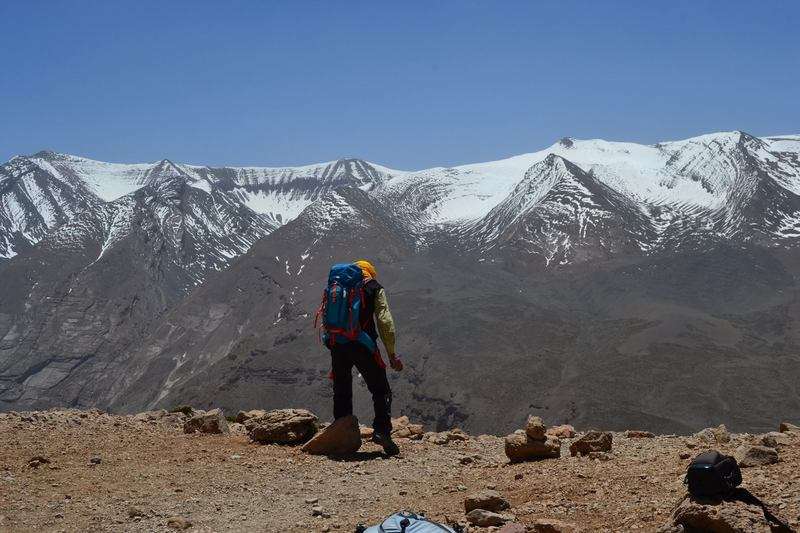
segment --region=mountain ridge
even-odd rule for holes
[[[329,264],[367,256],[376,263],[398,321],[402,353],[409,353],[407,372],[392,376],[398,409],[434,427],[490,431],[531,411],[559,422],[635,426],[660,431],[682,431],[723,419],[733,427],[756,428],[768,408],[787,418],[799,409],[792,380],[800,375],[800,307],[800,246],[800,170],[794,137],[755,138],[739,131],[651,145],[565,139],[542,151],[495,162],[404,172],[353,159],[292,169],[199,167],[164,160],[148,165],[107,164],[51,153],[38,155],[56,170],[48,172],[28,161],[48,182],[77,185],[94,202],[0,265],[0,409],[41,408],[53,405],[100,406],[126,411],[190,402],[239,409],[251,401],[276,407],[288,402],[324,409],[329,391],[326,357],[311,326]],[[712,379],[692,372],[698,360],[719,371]],[[711,386],[714,391],[702,399],[693,392]]]

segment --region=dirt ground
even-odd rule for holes
[[[482,436],[444,445],[400,439],[401,456],[385,459],[375,445],[366,442],[357,456],[344,460],[305,455],[296,447],[252,444],[244,434],[218,435],[184,435],[179,424],[99,413],[64,410],[29,413],[0,414],[0,531],[175,531],[169,526],[191,525],[189,531],[352,532],[358,523],[371,524],[402,508],[422,512],[437,520],[465,523],[463,502],[467,493],[489,487],[497,490],[512,503],[510,511],[519,523],[528,524],[539,518],[555,518],[594,531],[653,531],[663,524],[685,492],[679,480],[691,457],[708,447],[695,438],[668,436],[635,440],[615,433],[613,452],[608,460],[569,457],[565,440],[563,458],[511,465],[505,457],[501,437]],[[775,508],[795,527],[800,527],[800,437],[779,447],[780,463],[744,469],[744,486]],[[730,454],[741,443],[755,441],[753,436],[736,434],[731,442],[718,448]]]

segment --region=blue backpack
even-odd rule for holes
[[[361,525],[356,529],[356,533],[457,533],[461,528],[455,529],[429,520],[423,516],[406,511],[403,511],[392,515],[387,518],[380,524],[367,528]]]
[[[336,264],[331,267],[328,278],[328,282],[322,297],[322,302],[316,314],[315,327],[321,322],[321,340],[326,347],[332,348],[336,345],[358,342],[365,346],[373,354],[377,352],[378,348],[375,342],[363,328],[360,317],[362,311],[366,305],[366,299],[364,287],[365,282],[362,269],[353,263],[346,264]]]

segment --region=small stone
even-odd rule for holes
[[[652,432],[637,430],[627,430],[626,433],[626,437],[633,439],[655,438],[655,436]]]
[[[579,529],[573,524],[554,519],[547,519],[541,518],[536,520],[535,520],[531,526],[531,531],[535,533],[573,533]]]
[[[687,452],[682,452],[679,454],[679,458],[683,460],[689,459],[691,457],[691,453]]]
[[[469,495],[465,498],[464,505],[466,514],[475,509],[481,509],[496,512],[508,509],[510,506],[509,502],[505,499],[496,491],[487,489]]]
[[[761,445],[773,448],[776,448],[780,445],[785,445],[790,443],[791,439],[790,435],[786,433],[776,432],[770,432],[761,436],[759,441]]]
[[[554,426],[547,429],[546,434],[561,439],[573,438],[575,435],[575,429],[572,425],[564,424],[565,425]]]
[[[590,431],[570,445],[570,452],[572,456],[581,455],[587,455],[592,452],[607,452],[611,451],[613,439],[613,435],[609,432]]]
[[[311,512],[312,516],[322,516],[324,513],[324,509],[320,506],[316,506],[312,508]]]
[[[194,432],[213,434],[226,434],[230,432],[227,422],[221,409],[217,408],[206,412],[199,412],[193,416],[189,420],[185,422],[183,427],[184,433],[196,433]]]
[[[301,450],[306,453],[313,455],[349,455],[354,453],[360,448],[362,441],[357,418],[351,414],[337,419],[322,431],[318,433],[302,446]]]
[[[465,465],[471,464],[475,461],[472,457],[468,456],[464,456],[459,459],[460,464]]]
[[[305,503],[309,505],[317,504],[319,502],[319,498],[315,497],[309,497],[305,499]]]
[[[95,456],[90,459],[90,464],[92,464],[96,465],[101,464],[102,460],[101,457]]]
[[[514,477],[515,480],[522,480],[524,477],[525,476],[521,473],[516,473]]]
[[[263,444],[297,444],[307,442],[318,430],[318,419],[312,412],[302,409],[280,409],[269,411],[264,415],[249,419],[245,423],[250,439]]]
[[[745,468],[749,467],[762,466],[779,462],[778,453],[775,449],[764,446],[760,446],[742,445],[735,451],[734,455],[740,467]]]
[[[707,428],[702,430],[694,435],[697,439],[709,444],[722,444],[730,442],[730,435],[725,425],[721,423],[719,426],[712,428]]]
[[[501,527],[496,533],[527,533],[527,528],[523,524],[515,523],[507,523]]]
[[[800,426],[792,424],[788,422],[781,422],[779,426],[779,431],[782,433],[795,433],[800,434]]]
[[[546,427],[540,417],[536,416],[530,416],[527,421],[525,430],[528,437],[533,440],[540,441],[544,441],[546,438]]]
[[[482,509],[475,509],[466,514],[466,518],[469,523],[475,526],[482,527],[498,527],[504,525],[507,521],[506,517],[500,514]]]
[[[168,518],[166,526],[173,529],[183,530],[188,529],[192,527],[192,523],[188,520],[182,517],[176,516]]]
[[[37,468],[43,464],[49,464],[50,460],[42,456],[34,456],[28,461],[27,465],[31,468]]]
[[[128,510],[128,515],[130,518],[145,517],[146,513],[142,510],[136,507],[130,507]]]
[[[613,459],[613,455],[606,452],[593,451],[588,454],[589,459],[593,460],[606,461]]]

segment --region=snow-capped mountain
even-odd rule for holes
[[[764,399],[760,383],[782,393],[768,401],[790,412],[800,350],[800,294],[793,269],[800,259],[800,135],[757,138],[739,131],[651,145],[565,138],[540,151],[491,162],[415,171],[397,170],[355,159],[290,168],[197,166],[164,160],[146,164],[105,163],[52,152],[13,158],[0,171],[0,347],[0,409],[92,404],[128,409],[215,400],[231,408],[296,404],[322,408],[329,385],[310,321],[319,302],[320,283],[331,263],[365,256],[377,262],[413,361],[397,400],[404,410],[443,428],[458,423],[477,430],[493,430],[504,422],[484,408],[496,403],[507,418],[523,417],[481,377],[489,371],[542,409],[566,421],[603,419],[672,431],[685,416],[712,417],[745,398]],[[682,386],[698,358],[725,361],[718,403],[674,404],[654,392],[687,396]],[[793,381],[782,384],[763,363],[776,353]],[[746,428],[760,420],[758,403],[740,406]],[[634,381],[611,370],[636,368]]]
[[[640,211],[651,218],[653,232],[642,234],[641,249],[652,249],[693,228],[731,237],[748,234],[758,222],[742,222],[758,215],[744,209],[759,183],[779,187],[770,194],[800,195],[800,137],[789,135],[759,139],[742,132],[728,132],[651,145],[565,138],[544,150],[492,162],[417,171],[399,171],[353,158],[299,167],[213,167],[171,163],[168,159],[152,164],[113,164],[45,151],[30,157],[18,157],[0,167],[0,256],[9,257],[41,240],[48,230],[66,222],[83,209],[118,199],[167,176],[180,176],[190,187],[227,194],[227,201],[242,204],[258,214],[271,229],[286,223],[327,193],[350,186],[369,192],[375,200],[401,209],[405,223],[419,235],[445,228],[484,228],[477,232],[489,239],[500,235],[500,229],[486,230],[498,216],[494,210],[503,203],[508,210],[522,186],[533,199],[544,194],[548,181],[524,183],[532,168],[554,154],[591,176],[592,182],[609,189],[639,206]],[[799,216],[786,198],[779,210],[764,215],[770,239],[792,238]],[[487,241],[482,249],[495,247]]]
[[[532,166],[510,194],[466,232],[482,252],[499,249],[516,256],[533,255],[543,259],[545,268],[553,263],[568,264],[576,259],[576,254],[583,254],[582,260],[608,257],[624,248],[639,250],[640,242],[647,242],[653,237],[654,231],[646,214],[635,201],[600,182],[593,176],[558,155],[549,154],[544,160]]]

